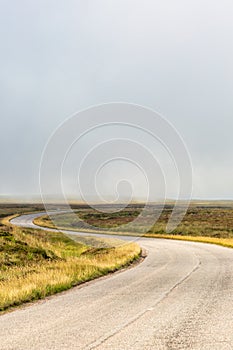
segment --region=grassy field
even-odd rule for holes
[[[88,244],[88,238],[85,244],[77,242],[65,235],[59,232],[55,233],[41,230],[24,229],[1,225],[0,230],[0,312],[23,303],[43,298],[54,293],[62,291],[79,284],[114,271],[128,265],[140,256],[140,247],[134,243],[126,244],[113,248],[108,248],[108,241],[102,242],[98,241],[100,246],[106,248],[91,248]]]
[[[10,216],[16,214],[30,213],[31,212],[43,210],[43,206],[40,204],[20,205],[22,204],[10,204],[0,203],[0,219],[6,217],[6,216]]]
[[[141,212],[141,207],[134,206],[127,208],[120,212],[116,212],[112,214],[98,212],[91,209],[86,209],[78,210],[76,216],[69,214],[60,214],[56,216],[56,224],[61,228],[73,230],[86,230],[86,223],[95,226],[97,230],[116,233],[123,232],[121,225],[128,224],[126,234],[142,234],[148,237],[179,239],[212,243],[220,244],[229,247],[233,247],[233,202],[221,203],[217,202],[209,203],[192,203],[187,212],[183,220],[175,230],[171,234],[167,234],[165,228],[173,208],[172,205],[167,205],[164,209],[159,219],[152,228],[147,229],[147,217],[138,225],[129,225]],[[42,226],[54,227],[54,224],[47,215],[35,220],[35,223]]]

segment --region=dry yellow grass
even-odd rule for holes
[[[195,235],[183,234],[177,234],[155,233],[151,233],[153,232],[143,234],[144,237],[153,238],[158,238],[188,241],[206,243],[215,244],[231,248],[233,248],[233,238],[229,237],[212,237],[207,235],[203,236],[197,234],[199,233],[204,226],[199,218],[192,229],[190,229],[191,223],[186,224],[185,222],[180,226],[180,231],[185,233],[191,231],[189,232]],[[40,226],[53,228],[55,227],[53,223],[46,214],[34,220],[35,224]],[[104,233],[114,235],[112,234],[121,235],[138,236],[142,236],[142,234],[130,232],[120,232],[109,231],[105,230]],[[156,223],[156,230],[161,232],[165,231],[165,222],[161,223]],[[229,225],[227,226],[224,221],[224,218],[222,218],[222,225],[224,226],[224,230],[220,229],[217,233],[222,234],[228,229],[229,231]],[[63,229],[70,229],[72,228],[64,226]],[[212,232],[216,234],[215,230],[212,228]],[[211,226],[208,228],[211,232]],[[79,228],[80,231],[86,231]],[[208,221],[205,217],[204,220]],[[99,231],[92,231],[95,232],[101,232]]]
[[[184,236],[179,235],[165,234],[146,234],[145,237],[160,238],[166,239],[181,240],[188,241],[205,243],[214,244],[220,245],[226,247],[233,248],[233,238],[220,238],[201,236],[188,236],[184,235]]]
[[[74,241],[68,237],[59,232],[56,233],[39,230],[4,227],[0,229],[0,249],[2,253],[0,264],[0,311],[6,310],[7,308],[22,304],[24,302],[36,300],[79,284],[114,271],[128,265],[140,256],[140,247],[134,243],[120,245],[114,248],[92,248]]]
[[[108,253],[100,254],[96,257],[91,255],[77,258],[69,258],[64,261],[42,263],[34,266],[15,267],[1,274],[0,291],[0,309],[3,310],[10,306],[18,305],[24,302],[42,298],[48,295],[64,290],[81,283],[114,271],[131,262],[140,254],[140,250],[138,246],[134,245],[129,245],[116,248]]]

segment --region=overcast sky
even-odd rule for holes
[[[233,164],[232,160],[233,142],[233,4],[232,0],[96,0],[56,0],[24,1],[0,0],[0,64],[1,128],[0,147],[1,151],[0,194],[27,195],[39,192],[38,171],[42,151],[47,140],[56,127],[70,115],[81,109],[97,104],[115,101],[121,101],[139,104],[152,108],[161,114],[172,123],[182,136],[189,150],[193,164],[194,178],[194,186],[193,197],[198,198],[233,198]]]

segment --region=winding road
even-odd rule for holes
[[[10,313],[5,314],[0,317],[0,350],[74,350],[78,349],[125,350],[175,350],[179,349],[208,350],[233,350],[233,250],[215,245],[171,240],[140,238],[138,243],[149,252],[147,258],[141,263],[132,268],[104,277]],[[43,213],[20,216],[12,220],[12,224],[28,227],[35,227],[32,221],[34,217]],[[130,239],[125,237],[119,237],[123,239]]]

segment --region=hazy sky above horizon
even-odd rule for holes
[[[188,0],[145,0],[91,0],[62,0],[20,1],[1,1],[0,22],[0,38],[1,46],[0,65],[1,69],[0,90],[1,102],[0,106],[1,124],[0,148],[1,152],[0,194],[19,195],[39,194],[39,165],[42,152],[47,140],[56,127],[70,115],[77,111],[96,104],[118,101],[128,102],[147,106],[159,112],[174,125],[186,143],[191,156],[193,167],[193,198],[233,198],[233,164],[232,160],[233,140],[232,134],[233,122],[233,2],[229,0]]]

